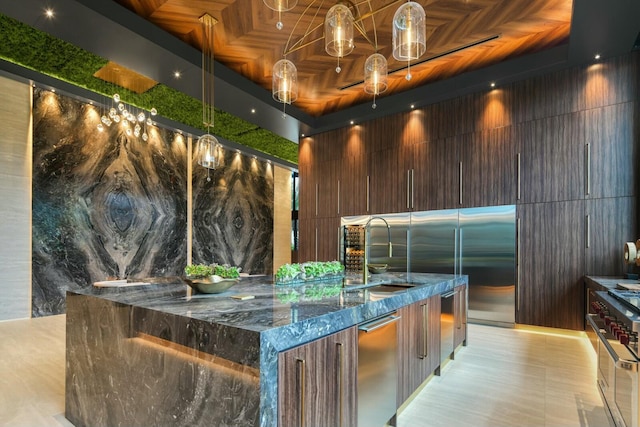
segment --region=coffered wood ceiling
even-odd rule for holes
[[[394,60],[391,53],[392,17],[400,3],[384,8],[395,0],[368,0],[352,3],[361,16],[373,10],[379,50],[389,61],[389,88],[383,96],[408,90],[517,57],[546,50],[569,42],[573,0],[418,0],[425,9],[427,17],[427,51],[411,68],[412,80],[406,80],[406,64]],[[335,0],[300,0],[293,10],[282,14],[283,30],[276,30],[278,14],[266,7],[262,0],[113,0],[199,50],[203,44],[199,17],[207,12],[219,21],[215,28],[215,59],[271,92],[271,71],[274,63],[281,58],[290,36],[289,46],[300,40],[309,27],[320,26],[307,40],[322,37],[322,20]],[[371,103],[372,97],[364,93],[362,86],[364,62],[375,49],[356,31],[354,52],[340,61],[341,73],[335,73],[336,59],[325,53],[322,40],[295,51],[286,56],[298,67],[299,95],[295,105],[309,115],[317,117],[343,110],[358,104]],[[362,20],[370,40],[374,38],[372,18]],[[455,50],[488,38],[492,40],[461,50]]]

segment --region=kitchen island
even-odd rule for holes
[[[292,286],[274,286],[269,277],[243,278],[239,284],[220,294],[195,294],[177,278],[152,280],[150,285],[116,288],[95,288],[67,292],[67,305],[65,416],[77,426],[156,425],[278,426],[278,356],[281,352],[317,340],[433,296],[467,285],[468,277],[436,274],[399,274],[378,274],[369,286],[379,283],[414,283],[414,287],[382,295],[357,286],[343,286],[343,280]],[[250,299],[233,299],[241,295],[254,297]]]

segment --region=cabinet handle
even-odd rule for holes
[[[319,185],[320,184],[316,183],[315,188],[315,215],[318,216],[318,210],[319,192]]]
[[[337,426],[342,427],[343,425],[343,343],[336,343],[336,346],[338,354],[338,400],[338,412],[337,410],[338,421]]]
[[[370,177],[371,176],[367,175],[366,188],[366,211],[369,212],[370,210]]]
[[[315,231],[315,258],[314,258],[317,262],[318,258],[318,229],[316,226]]]
[[[415,195],[414,190],[414,169],[411,169],[411,209],[415,208],[414,207],[414,199]]]
[[[521,246],[520,248],[521,240],[521,219],[517,217],[516,227],[517,225],[516,234],[516,299],[516,311],[520,311],[520,260]]]
[[[463,301],[463,296],[461,291],[457,290],[456,292],[458,297],[458,315],[456,320],[457,325],[457,329],[462,329],[462,325],[463,307],[464,306]]]
[[[462,205],[463,203],[463,165],[462,161],[460,162],[459,163],[459,204]]]
[[[586,217],[586,248],[590,248],[590,214],[587,214]]]
[[[339,179],[337,182],[337,213],[339,216],[340,212],[340,207],[341,189],[341,183]]]
[[[586,152],[586,195],[589,196],[590,194],[591,181],[590,177],[591,173],[591,160],[590,147],[590,143],[587,143],[585,148]]]
[[[521,200],[521,153],[517,153],[517,200]]]
[[[299,427],[305,427],[305,376],[306,372],[304,359],[297,359],[296,361],[298,370],[299,390]]]
[[[422,308],[422,327],[423,331],[422,336],[423,341],[422,348],[422,357],[423,359],[428,357],[428,318],[429,312],[427,302],[421,306]]]
[[[407,209],[410,209],[410,200],[411,194],[410,196],[411,187],[410,183],[411,177],[411,170],[407,170],[407,183],[406,187],[407,191],[407,196],[406,205]]]

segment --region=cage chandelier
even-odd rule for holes
[[[287,58],[288,54],[324,39],[326,53],[337,59],[336,73],[341,73],[340,60],[354,50],[354,29],[358,31],[374,49],[374,53],[367,58],[364,67],[364,92],[373,95],[372,108],[376,108],[375,98],[387,90],[388,84],[388,72],[387,59],[379,52],[375,16],[379,12],[404,0],[393,0],[377,9],[372,9],[371,0],[365,0],[355,4],[347,0],[341,0],[329,9],[322,24],[312,26],[324,1],[312,0],[299,17],[290,34],[284,49],[283,58],[274,64],[272,76],[272,93],[274,100],[283,104],[284,108],[296,100],[298,95],[298,86],[297,69],[294,63]],[[410,61],[418,59],[426,50],[426,15],[423,7],[417,2],[410,0],[403,3],[397,10],[393,19],[393,56],[396,60],[407,61],[407,80],[411,80]],[[315,13],[302,37],[296,43],[291,43],[293,33],[303,18],[316,4]],[[298,0],[263,0],[268,7],[279,12],[292,9]],[[373,30],[373,40],[369,38],[363,24],[365,19],[371,19]],[[309,36],[321,27],[325,27],[323,36],[308,41]],[[368,6],[368,12],[361,15],[358,8],[363,5]],[[277,25],[278,30],[283,27],[280,19]]]

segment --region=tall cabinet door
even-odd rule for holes
[[[406,171],[402,159],[402,152],[396,148],[388,148],[371,153],[369,170],[370,182],[369,194],[370,198],[370,209],[372,214],[404,212],[406,210]]]
[[[413,211],[421,211],[448,209],[460,207],[459,196],[460,180],[459,167],[459,148],[461,137],[452,137],[427,141],[413,145],[414,172],[413,181]]]
[[[349,427],[357,424],[356,394],[357,382],[357,329],[353,327],[329,336],[278,354],[278,418],[280,427],[303,427],[338,426]]]
[[[582,113],[584,117],[586,162],[586,196],[593,198],[635,196],[637,191],[638,180],[634,177],[636,168],[638,164],[638,145],[634,140],[634,123],[638,123],[634,118],[634,106],[633,102],[629,102],[588,110]]]
[[[585,160],[582,123],[579,113],[572,113],[523,123],[515,127],[516,142],[518,140],[517,157],[520,182],[519,181],[518,203],[533,203],[572,200],[578,200],[584,198],[584,168]]]
[[[516,204],[516,157],[513,130],[511,126],[491,129],[465,135],[460,146],[460,158],[462,182],[461,191],[462,191],[461,206],[468,207],[507,205]]]
[[[575,201],[518,205],[517,209],[518,223],[517,249],[518,274],[517,301],[517,323],[577,330],[582,330],[584,323],[584,291],[582,283],[586,236],[587,231],[583,200]]]

